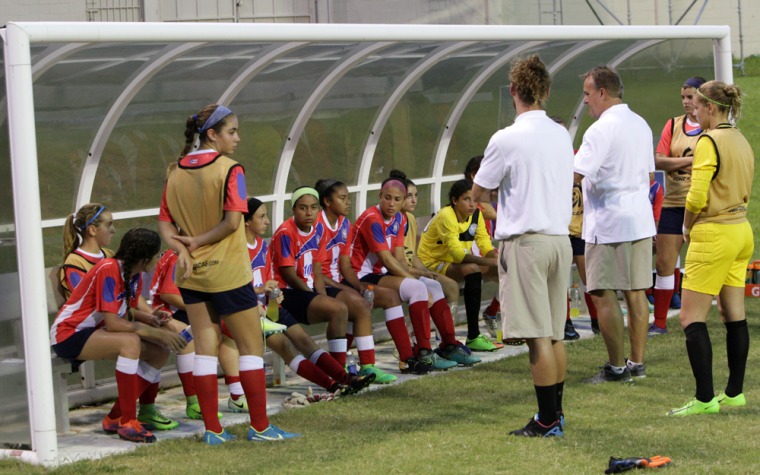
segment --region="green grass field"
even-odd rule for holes
[[[50,473],[75,474],[136,472],[163,473],[328,473],[544,473],[603,473],[609,457],[668,455],[674,460],[667,474],[720,473],[760,473],[757,442],[760,438],[760,376],[755,369],[760,365],[760,351],[756,343],[750,350],[745,390],[749,406],[715,415],[677,419],[663,417],[666,411],[692,398],[694,386],[682,335],[675,321],[670,321],[670,334],[652,339],[647,349],[648,377],[633,384],[585,385],[581,380],[592,375],[607,356],[600,337],[568,344],[569,370],[565,388],[566,437],[555,440],[526,440],[509,437],[508,431],[521,427],[536,410],[526,354],[469,370],[420,379],[372,393],[276,415],[271,420],[285,429],[301,432],[305,437],[283,443],[255,445],[241,441],[214,448],[206,447],[196,439],[167,441],[126,454],[95,461],[84,461],[60,467]],[[747,94],[744,115],[739,125],[756,150],[760,142],[760,132],[753,126],[760,118],[760,102],[753,92],[760,90],[759,77],[737,78]],[[727,375],[724,331],[714,310],[710,318],[716,390],[721,390]],[[760,335],[760,299],[747,299],[747,309],[751,338],[757,342]],[[47,473],[45,469],[5,460],[0,462],[1,473]],[[755,185],[749,214],[758,244],[760,209],[756,203],[760,188]],[[232,428],[244,440],[245,427]]]

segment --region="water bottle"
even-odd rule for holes
[[[186,342],[187,343],[191,342],[193,340],[193,336],[192,331],[190,326],[188,326],[179,332],[179,336],[181,336]]]
[[[266,314],[269,319],[275,322],[279,321],[279,306],[276,299],[280,296],[281,292],[280,288],[276,288],[269,293],[269,298],[268,298]]]
[[[354,377],[358,375],[358,364],[356,359],[353,354],[347,354],[346,366],[347,372],[349,375]]]
[[[577,283],[574,283],[571,288],[569,292],[570,306],[570,317],[573,318],[580,316],[581,303],[580,291]]]
[[[374,286],[372,285],[368,285],[367,289],[365,290],[363,295],[365,299],[370,305],[371,306],[373,306],[374,300]]]

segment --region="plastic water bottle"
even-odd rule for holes
[[[187,326],[186,328],[179,332],[179,336],[181,336],[186,342],[187,343],[191,342],[193,340],[193,336],[192,331],[190,326]]]
[[[347,373],[352,376],[357,376],[358,374],[358,364],[356,359],[354,355],[352,354],[348,354],[347,356],[346,365],[347,369]]]
[[[574,283],[571,288],[569,292],[570,306],[570,317],[573,318],[580,316],[581,302],[580,291],[577,283]]]
[[[363,295],[365,299],[370,305],[371,306],[373,306],[374,302],[374,286],[372,285],[368,285],[367,289],[364,291]]]
[[[276,288],[269,293],[269,298],[268,298],[266,314],[269,319],[275,322],[279,321],[279,306],[276,299],[280,296],[281,292],[280,288]]]

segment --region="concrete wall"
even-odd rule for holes
[[[86,2],[83,0],[0,0],[0,25],[4,25],[10,21],[87,21],[86,8]]]

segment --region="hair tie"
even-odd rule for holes
[[[296,202],[302,197],[307,194],[314,196],[319,203],[319,196],[318,192],[314,189],[310,187],[304,187],[298,189],[294,191],[291,198],[292,206],[295,206]]]
[[[222,105],[218,105],[209,118],[205,122],[203,126],[198,129],[198,133],[201,134],[205,132],[214,126],[227,116],[232,114],[232,111],[226,107]]]
[[[697,94],[706,100],[720,106],[729,108],[732,107],[728,104],[725,104],[715,100],[706,96],[698,89],[697,90]]]

